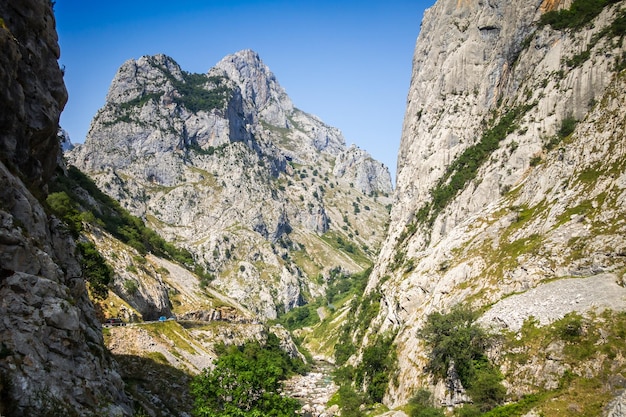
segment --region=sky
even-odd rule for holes
[[[224,57],[243,49],[253,49],[271,70],[296,107],[317,116],[327,124],[341,130],[348,145],[355,144],[386,165],[395,179],[396,163],[412,68],[412,57],[424,10],[434,4],[434,0],[290,0],[153,0],[101,1],[79,0],[57,0],[54,8],[61,52],[59,63],[64,68],[69,100],[61,116],[61,124],[74,143],[83,143],[93,117],[104,104],[108,88],[118,68],[127,60],[160,53],[170,56],[187,72],[205,73]]]

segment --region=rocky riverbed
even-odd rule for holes
[[[313,370],[305,375],[297,375],[285,382],[285,392],[288,396],[298,399],[303,405],[301,410],[301,414],[308,417],[330,417],[338,414],[338,406],[327,407],[327,403],[338,388],[334,383],[331,376],[333,366],[327,362],[317,361],[314,365]]]

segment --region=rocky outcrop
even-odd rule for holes
[[[61,148],[61,151],[64,152],[71,150],[74,146],[72,142],[68,132],[63,129],[59,129],[57,136],[59,140]]]
[[[104,345],[100,326],[88,295],[76,253],[75,242],[61,223],[47,214],[38,198],[45,198],[47,184],[55,169],[60,149],[57,134],[59,115],[67,99],[61,71],[57,63],[59,51],[51,2],[41,0],[28,0],[20,3],[0,3],[0,44],[3,52],[0,57],[0,195],[0,327],[0,414],[10,416],[66,414],[71,415],[132,415],[130,402],[124,393],[122,381]]]
[[[161,55],[144,57],[123,63],[111,85],[106,103],[94,118],[86,142],[66,154],[69,161],[90,175],[102,189],[134,214],[141,217],[165,238],[186,248],[215,276],[212,285],[262,317],[275,318],[278,312],[291,309],[324,289],[313,279],[336,265],[350,271],[360,271],[365,265],[350,253],[327,244],[327,240],[345,242],[356,240],[365,257],[371,257],[382,241],[391,182],[388,170],[357,147],[346,148],[342,133],[315,117],[296,109],[269,69],[254,51],[244,50],[224,58],[205,74],[187,74],[171,58]]]
[[[538,314],[545,325],[571,311],[587,312],[595,306],[586,294],[576,290],[579,280],[570,278],[612,277],[607,279],[622,283],[624,274],[625,186],[623,102],[626,92],[623,71],[624,47],[615,23],[623,19],[624,1],[614,2],[586,24],[561,30],[539,21],[546,11],[567,8],[571,3],[530,0],[513,4],[502,1],[440,1],[426,11],[414,55],[413,70],[398,162],[397,186],[389,231],[368,288],[380,286],[383,297],[376,330],[398,332],[399,384],[389,388],[387,400],[391,405],[405,402],[414,387],[430,383],[422,370],[426,360],[423,346],[415,336],[427,313],[445,311],[459,302],[479,309],[497,303],[486,316],[518,329],[521,311],[498,301],[514,293],[536,294],[538,306],[526,315]],[[550,304],[550,312],[541,313],[540,304],[550,300],[541,283],[558,279],[561,297]],[[596,308],[624,309],[624,299],[615,302],[597,303]]]
[[[57,61],[60,53],[55,28],[55,22],[49,1],[28,0],[17,6],[5,4],[0,7],[0,45],[3,51],[0,61],[0,83],[3,87],[0,96],[3,106],[0,116],[0,161],[14,173],[18,174],[29,188],[37,194],[42,191],[55,170],[58,144],[56,137],[59,113],[67,101],[67,93]]]

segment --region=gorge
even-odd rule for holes
[[[2,103],[0,114],[0,415],[154,416],[227,415],[197,407],[197,376],[244,351],[257,358],[265,355],[255,343],[279,347],[284,363],[332,363],[334,384],[317,394],[330,402],[306,407],[310,415],[463,416],[624,416],[626,408],[626,141],[626,77],[626,1],[622,0],[439,0],[425,13],[415,50],[394,190],[388,169],[359,147],[347,146],[340,130],[297,108],[257,53],[246,49],[225,57],[205,74],[186,73],[171,57],[158,53],[123,62],[83,144],[61,152],[58,121],[66,100],[51,2],[30,0],[14,5],[0,4]],[[103,327],[106,318],[119,318],[126,326]],[[287,392],[297,393],[300,379],[290,379]]]

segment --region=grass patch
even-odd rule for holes
[[[191,337],[185,337],[182,335],[188,336],[188,334],[182,326],[175,321],[167,321],[165,322],[161,322],[145,324],[143,328],[154,337],[161,339],[166,339],[172,342],[175,348],[184,350],[192,354],[197,354],[196,350],[188,341]]]
[[[340,233],[333,231],[329,231],[320,236],[321,239],[333,248],[345,254],[360,266],[366,268],[372,265],[372,261],[361,249],[361,248],[351,240]]]
[[[579,416],[594,416],[601,415],[602,411],[617,393],[611,390],[609,380],[615,375],[626,371],[626,365],[614,359],[626,355],[626,313],[607,311],[597,314],[593,313],[588,316],[572,313],[548,326],[540,327],[537,320],[532,317],[525,322],[518,333],[510,332],[504,334],[502,351],[507,353],[504,359],[518,365],[524,365],[530,357],[535,359],[535,366],[544,366],[543,362],[550,356],[557,355],[564,373],[555,375],[561,382],[556,390],[540,390],[512,404],[494,409],[494,414],[484,414],[488,416],[519,416],[533,408],[541,415],[548,416],[574,415]],[[515,366],[510,368],[508,380],[514,383],[517,378],[523,380],[536,371],[528,370]],[[562,346],[561,351],[545,354],[554,350],[556,346]],[[586,364],[593,363],[593,372]]]
[[[557,30],[564,30],[568,29],[579,30],[583,28],[599,15],[605,7],[618,2],[620,0],[574,0],[570,8],[562,10],[555,10],[544,13],[540,19],[539,25],[544,26],[548,25]]]

